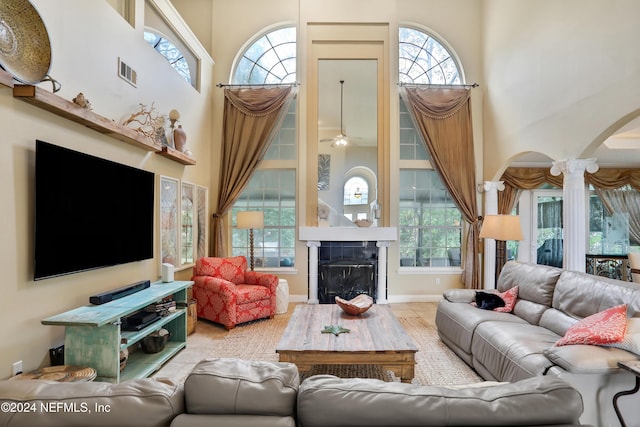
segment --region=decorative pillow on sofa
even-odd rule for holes
[[[518,286],[514,286],[506,291],[498,294],[505,302],[505,307],[498,307],[493,310],[499,312],[504,312],[508,313],[512,312],[517,300],[518,292]]]
[[[622,341],[608,344],[608,346],[622,349],[633,353],[640,356],[640,318],[628,318],[627,323],[626,330]]]
[[[626,315],[627,309],[627,304],[622,304],[592,315],[585,318],[568,328],[563,338],[562,338],[555,343],[556,346],[578,344],[597,345],[601,345],[621,342],[625,335],[627,324],[627,319]]]

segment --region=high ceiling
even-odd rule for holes
[[[597,159],[597,164],[601,167],[640,168],[640,118],[636,118],[618,130],[611,136],[589,157]],[[562,159],[552,159],[540,153],[531,152],[521,156],[511,165],[517,167],[533,166],[540,167],[551,166],[552,161]]]

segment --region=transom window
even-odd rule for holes
[[[187,82],[191,84],[191,76],[188,64],[182,52],[168,39],[159,34],[147,30],[144,33],[144,38],[146,42],[162,55],[164,56],[169,63]]]
[[[431,165],[430,157],[421,135],[414,125],[409,112],[402,99],[400,99],[399,121],[400,125],[400,184],[399,193],[400,267],[459,267],[461,263],[462,215],[442,182],[441,178]],[[429,34],[413,28],[401,27],[399,31],[399,78],[401,82],[415,84],[461,84],[460,71],[452,56],[442,43]]]
[[[422,84],[462,84],[459,71],[455,60],[442,43],[429,34],[413,28],[405,27],[400,27],[399,34],[399,76],[400,82]]]
[[[145,1],[144,18],[144,39],[150,46],[163,56],[175,71],[188,83],[193,87],[198,89],[199,60],[190,47],[156,7],[153,3],[148,0]]]
[[[288,27],[275,30],[263,35],[247,48],[236,66],[232,83],[239,84],[267,84],[294,83],[296,79],[296,32],[295,27]]]

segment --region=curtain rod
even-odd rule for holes
[[[275,83],[269,84],[265,83],[261,84],[228,84],[218,83],[216,86],[219,88],[229,87],[232,88],[244,88],[267,87],[278,87],[295,86],[299,86],[298,81],[293,83]]]
[[[467,84],[429,84],[413,83],[399,82],[397,86],[410,86],[423,87],[446,88],[472,88],[479,87],[479,83]]]

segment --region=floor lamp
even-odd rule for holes
[[[254,229],[259,229],[263,228],[264,220],[263,211],[242,211],[237,213],[237,229],[249,229],[250,251],[250,268],[252,272],[254,269]]]
[[[496,284],[502,268],[507,260],[506,241],[515,240],[523,240],[523,235],[519,216],[515,215],[486,215],[484,217],[479,237],[482,238],[490,238],[496,240],[496,266],[495,270]]]

